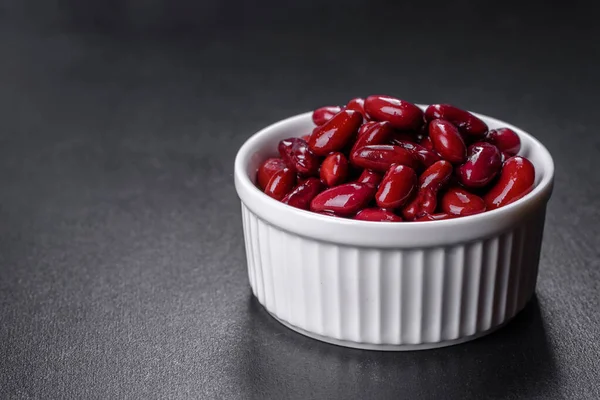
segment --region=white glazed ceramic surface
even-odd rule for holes
[[[464,342],[482,336],[502,326],[524,307],[535,291],[546,206],[552,191],[554,167],[550,154],[536,139],[510,124],[477,114],[491,129],[504,126],[516,130],[522,141],[521,155],[530,159],[536,167],[536,188],[521,200],[500,209],[464,218],[429,222],[381,223],[334,218],[292,208],[266,196],[254,186],[255,174],[260,162],[275,154],[278,142],[284,138],[303,135],[312,131],[311,113],[305,113],[274,124],[253,135],[239,150],[235,163],[235,186],[242,203],[242,214],[250,284],[254,294],[271,315],[288,327],[316,339],[351,347],[382,350],[408,350],[438,347]]]

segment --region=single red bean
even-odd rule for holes
[[[368,125],[368,127],[364,129],[362,133],[359,132],[357,139],[352,148],[351,153],[352,153],[358,149],[368,145],[373,145],[386,144],[393,135],[394,131],[389,122],[383,121],[385,122],[370,122],[363,125],[361,129],[366,125]]]
[[[497,147],[500,151],[512,155],[516,155],[520,150],[521,146],[521,142],[519,137],[517,133],[511,129],[507,128],[501,128],[497,129],[491,130],[486,134],[485,140],[490,143]]]
[[[318,178],[310,177],[303,183],[299,185],[286,195],[281,201],[286,204],[300,209],[307,210],[310,208],[310,204],[312,200],[322,189],[322,184]]]
[[[483,142],[478,142],[469,146],[468,150],[467,161],[456,169],[457,177],[460,183],[466,187],[471,188],[478,188],[487,185],[497,174],[500,170],[502,165],[501,155],[497,147],[489,143]]]
[[[421,163],[426,168],[433,164],[441,159],[440,156],[432,151],[428,150],[424,147],[411,141],[401,140],[394,138],[392,140],[392,144],[402,147],[412,152],[418,158]]]
[[[282,158],[286,163],[288,167],[294,169],[299,174],[305,176],[318,176],[320,161],[319,159],[309,148],[306,141],[300,138],[290,138],[279,141],[278,150]]]
[[[437,193],[451,178],[453,170],[452,166],[448,161],[440,160],[433,164],[423,172],[419,178],[419,188],[416,194],[402,210],[403,217],[407,220],[413,220],[426,214],[430,214],[434,213],[437,206]]]
[[[329,187],[336,186],[345,182],[348,176],[349,168],[348,162],[345,156],[339,152],[334,152],[327,156],[321,165],[320,170],[320,177],[322,182]]]
[[[325,106],[314,110],[312,115],[312,119],[315,125],[320,126],[324,124],[341,111],[341,107],[337,106]]]
[[[317,195],[311,202],[311,211],[330,211],[342,215],[350,215],[354,214],[367,205],[373,198],[375,194],[375,189],[370,185],[359,183],[346,183],[326,190]]]
[[[422,146],[428,150],[432,151],[434,150],[433,145],[429,136],[424,136],[420,142],[418,143]]]
[[[389,121],[394,128],[401,130],[416,130],[423,124],[423,113],[421,109],[415,105],[409,102],[388,96],[382,95],[373,95],[366,98],[364,104],[364,108],[368,118],[380,121]]]
[[[302,141],[306,143],[303,138],[287,138],[289,139],[284,139],[279,142],[277,148],[281,158],[283,159],[288,167],[295,169],[295,163],[292,157],[292,151],[294,144],[298,141]]]
[[[434,221],[450,219],[454,218],[457,216],[451,214],[445,213],[439,213],[435,214],[427,214],[420,217],[414,220],[415,222],[420,221]]]
[[[466,189],[457,186],[448,189],[441,198],[440,204],[443,212],[459,216],[465,216],[472,215],[484,212],[486,209],[485,201],[480,197],[467,191]]]
[[[370,221],[381,222],[403,222],[402,218],[392,212],[391,211],[379,208],[367,208],[358,212],[354,218],[356,220]]]
[[[290,168],[286,167],[272,175],[271,179],[269,181],[264,190],[265,194],[277,200],[280,200],[288,193],[294,188],[295,182],[295,175],[294,171]]]
[[[450,179],[452,175],[453,169],[452,165],[448,161],[440,160],[433,164],[424,171],[419,178],[419,188],[430,189],[436,192],[446,184]]]
[[[425,117],[427,121],[432,121],[436,119],[442,119],[448,121],[457,127],[460,132],[468,136],[482,137],[487,132],[488,128],[486,124],[480,119],[469,112],[448,104],[433,104],[428,107],[425,112]]]
[[[378,206],[382,208],[398,208],[405,204],[417,186],[417,176],[415,172],[412,168],[402,165],[393,165],[385,174],[376,194],[375,199]]]
[[[444,159],[449,161],[454,164],[462,164],[466,158],[466,146],[457,128],[451,123],[447,121],[439,119],[437,119],[430,122],[429,127],[429,134],[435,151]]]
[[[370,169],[381,172],[387,171],[392,164],[406,165],[414,169],[418,169],[419,163],[416,157],[410,151],[398,146],[390,145],[369,145],[355,150],[351,154],[350,160],[352,164],[361,168]]]
[[[425,188],[420,188],[417,192],[416,196],[402,209],[402,215],[405,220],[413,220],[424,215],[433,213],[437,206],[436,192],[434,190]]]
[[[535,166],[527,159],[520,156],[513,156],[504,162],[498,181],[494,185],[483,198],[489,211],[509,204],[523,197],[533,189],[535,181]]]
[[[257,172],[257,185],[262,191],[266,187],[273,174],[285,168],[286,164],[283,159],[279,158],[269,158],[260,165]]]
[[[358,111],[361,115],[365,116],[364,105],[365,100],[363,98],[357,97],[358,98],[354,98],[349,101],[345,108],[348,109]]]
[[[313,153],[320,156],[324,156],[331,152],[341,150],[353,139],[362,123],[362,116],[359,112],[352,110],[343,110],[337,114],[327,122],[321,126],[319,130],[312,135],[309,142],[309,146]]]
[[[359,183],[363,183],[369,185],[373,187],[377,187],[380,183],[382,179],[382,176],[378,173],[374,171],[367,169],[365,169],[360,176],[357,181]]]

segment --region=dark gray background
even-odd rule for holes
[[[205,398],[209,399],[354,398],[474,398],[592,399],[600,396],[599,244],[600,146],[598,107],[600,40],[598,5],[570,1],[564,9],[499,2],[486,6],[476,2],[306,1],[297,3],[240,1],[5,0],[0,8],[0,398]],[[273,121],[326,104],[341,104],[353,96],[384,92],[419,103],[448,102],[512,122],[537,136],[550,150],[556,162],[556,187],[548,212],[537,297],[507,328],[475,342],[441,350],[394,354],[342,349],[296,335],[272,320],[251,296],[247,280],[239,206],[232,179],[234,153],[248,136]]]

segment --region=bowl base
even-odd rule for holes
[[[408,351],[427,350],[451,346],[471,341],[482,337],[492,333],[506,325],[513,318],[510,318],[502,323],[485,331],[472,335],[452,340],[442,341],[433,343],[411,344],[393,345],[395,344],[379,344],[363,343],[336,339],[307,331],[280,319],[265,308],[269,315],[286,327],[298,333],[313,339],[339,346],[364,350],[383,351]]]

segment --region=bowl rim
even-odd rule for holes
[[[536,154],[542,166],[542,178],[533,190],[522,198],[501,208],[470,216],[446,220],[390,223],[337,218],[295,208],[282,203],[264,194],[251,180],[247,169],[253,155],[261,149],[260,145],[269,137],[278,135],[281,131],[306,122],[312,118],[312,110],[276,122],[260,130],[247,139],[237,152],[234,167],[234,175],[236,191],[244,206],[273,226],[299,235],[333,243],[358,246],[391,247],[395,248],[436,246],[478,239],[508,230],[534,212],[543,211],[552,193],[554,176],[554,162],[547,148],[529,133],[507,122],[481,114],[469,111],[487,124],[500,125],[512,129],[529,144],[529,151]],[[417,104],[422,109],[426,109],[427,105]]]

